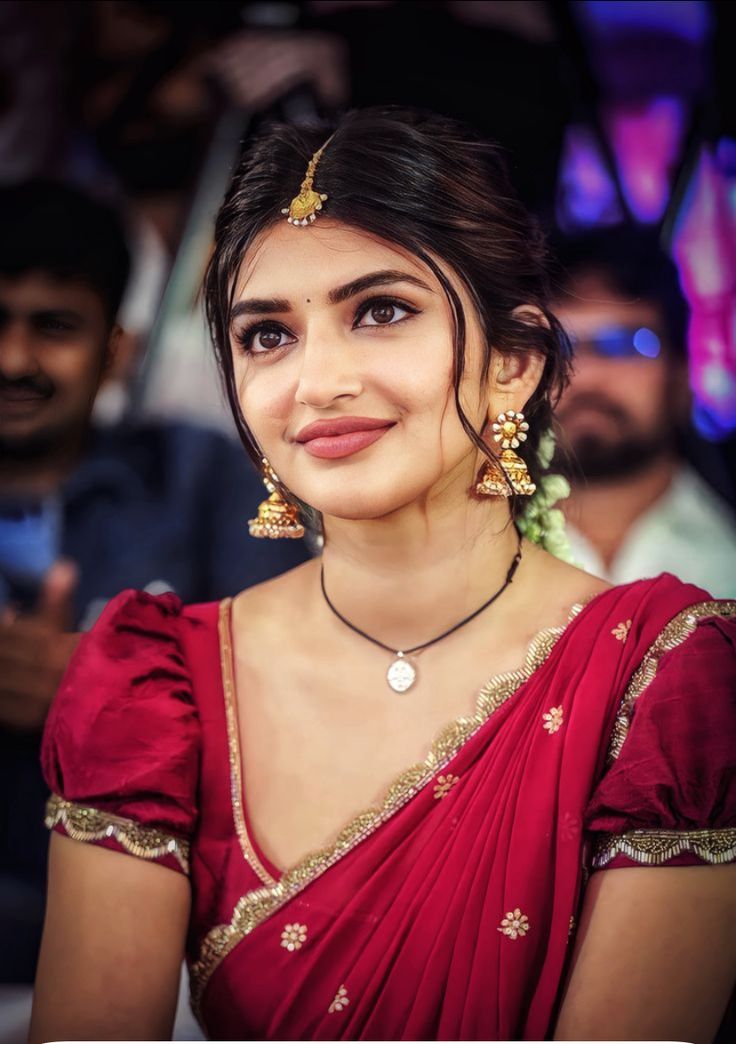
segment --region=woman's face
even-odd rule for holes
[[[295,228],[284,221],[271,228],[249,252],[237,277],[231,321],[231,344],[240,405],[255,438],[283,483],[304,501],[325,514],[348,519],[380,518],[415,501],[456,491],[464,497],[473,477],[478,454],[462,428],[453,399],[453,330],[449,305],[437,279],[418,260],[390,243],[322,217],[313,227]],[[487,418],[488,398],[481,392],[482,334],[473,306],[457,279],[453,279],[468,320],[465,375],[460,398],[469,421],[479,430]]]

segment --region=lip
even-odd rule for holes
[[[337,459],[349,456],[375,443],[394,426],[395,422],[377,418],[345,417],[332,420],[318,421],[306,426],[297,435],[295,441],[301,444],[310,455],[323,459]]]
[[[0,391],[0,407],[5,411],[22,411],[31,409],[47,401],[47,397],[42,395],[10,389],[4,389]]]
[[[342,417],[329,420],[320,420],[306,426],[299,431],[295,437],[296,442],[305,443],[314,439],[344,435],[356,432],[364,432],[394,426],[394,421],[378,418],[356,417]]]

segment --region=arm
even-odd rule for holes
[[[623,868],[594,873],[587,889],[572,964],[554,1036],[554,1040],[668,1040],[710,1044],[716,1033],[736,978],[736,865]]]
[[[161,865],[53,833],[50,841],[48,902],[35,990],[29,1044],[52,1040],[102,1040],[171,1039],[190,905],[190,886],[186,876]]]

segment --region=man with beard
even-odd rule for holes
[[[562,506],[575,559],[584,568],[617,584],[668,571],[721,597],[736,597],[736,526],[727,505],[683,458],[680,449],[688,438],[687,423],[690,403],[686,348],[687,308],[681,294],[676,270],[649,230],[621,228],[599,230],[556,245],[561,275],[553,308],[570,335],[576,349],[575,374],[559,405],[558,416],[562,427],[561,456],[572,456],[572,495]]]
[[[32,982],[42,922],[47,838],[42,819],[47,794],[39,766],[40,729],[76,640],[74,632],[90,627],[108,599],[130,586],[156,593],[171,588],[186,602],[206,601],[229,595],[302,562],[309,556],[302,541],[249,541],[246,526],[265,490],[241,449],[219,434],[189,425],[168,423],[126,424],[100,431],[91,426],[92,407],[123,335],[115,320],[129,271],[128,251],[119,221],[113,211],[65,185],[37,182],[0,189],[0,936],[0,982]]]

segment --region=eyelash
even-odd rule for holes
[[[264,355],[276,353],[289,345],[280,345],[270,349],[263,348],[258,351],[253,350],[253,341],[258,334],[263,332],[284,333],[291,333],[284,325],[273,321],[263,320],[254,323],[235,333],[234,337],[241,350],[247,354],[256,355]],[[353,322],[353,329],[358,328],[358,324],[372,308],[381,305],[389,305],[407,312],[406,316],[388,323],[378,324],[370,324],[370,328],[393,327],[418,314],[419,309],[396,297],[381,296],[370,298],[362,302],[357,308]]]

